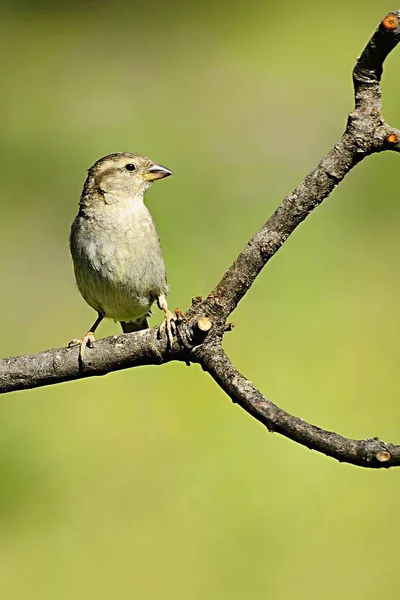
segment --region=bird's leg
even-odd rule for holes
[[[170,347],[172,347],[173,341],[173,337],[176,332],[176,327],[175,318],[172,312],[168,308],[166,297],[164,295],[160,295],[157,300],[158,307],[165,312],[165,317],[159,328],[159,332],[161,335],[165,328]]]
[[[68,347],[75,345],[80,345],[80,349],[79,356],[81,362],[83,365],[84,354],[86,346],[93,347],[93,342],[95,341],[94,334],[97,328],[101,322],[105,317],[99,313],[96,320],[90,329],[85,336],[81,339],[74,339],[69,342]]]

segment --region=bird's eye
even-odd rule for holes
[[[130,171],[134,171],[136,168],[136,166],[134,164],[130,163],[125,165],[126,170]]]

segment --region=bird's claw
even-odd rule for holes
[[[94,334],[92,332],[88,332],[82,339],[74,339],[69,342],[68,348],[78,345],[80,346],[79,355],[80,361],[83,365],[84,356],[86,347],[93,348],[93,344],[95,340]]]
[[[166,330],[168,342],[171,348],[173,344],[174,337],[176,334],[176,325],[175,318],[172,312],[167,309],[165,312],[165,316],[164,321],[160,324],[159,329],[159,336],[161,337],[162,333]]]

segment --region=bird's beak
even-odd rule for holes
[[[146,181],[152,181],[163,178],[173,175],[172,171],[163,166],[158,164],[154,164],[144,173],[144,177]]]

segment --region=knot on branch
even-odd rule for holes
[[[266,242],[260,245],[259,250],[262,259],[265,261],[269,260],[278,250],[283,244],[286,240],[288,236],[282,234],[281,238],[277,241],[270,239],[266,240]]]
[[[390,461],[392,457],[391,458],[391,454],[387,451],[386,450],[382,451],[380,451],[376,454],[375,459],[382,463]]]
[[[392,466],[394,459],[397,463],[398,459],[397,454],[398,454],[397,450],[394,450],[393,455],[390,449],[391,444],[387,444],[376,437],[365,440],[361,442],[361,447],[362,449],[360,455],[364,455],[365,459],[371,466],[388,468]]]

